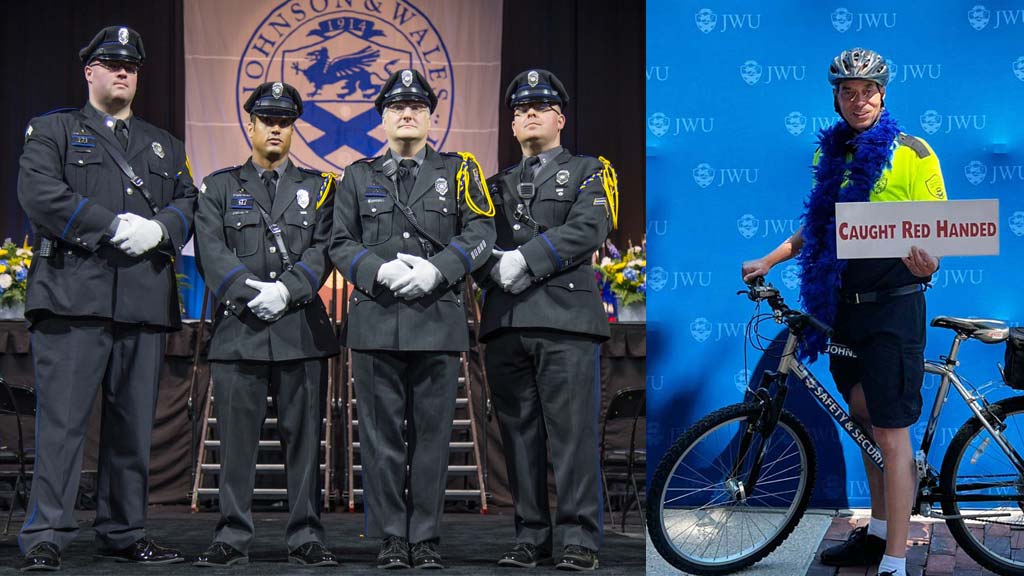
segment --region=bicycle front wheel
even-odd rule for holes
[[[953,517],[945,521],[955,539],[968,555],[985,568],[1004,575],[1024,575],[1024,497],[1024,477],[979,419],[973,418],[962,426],[951,442],[943,460],[940,477],[940,485],[943,495],[942,508],[945,515]],[[992,418],[990,422],[1013,451],[1024,446],[1024,397],[1011,397],[992,404],[989,410],[999,419]]]
[[[783,410],[777,426],[765,436],[760,427],[761,408],[752,403],[732,405],[717,411],[699,421],[684,433],[664,455],[653,477],[648,502],[648,527],[652,542],[660,554],[675,567],[694,574],[724,574],[750,566],[768,555],[789,536],[806,509],[815,478],[815,458],[809,434],[791,413]],[[761,467],[756,480],[751,477],[758,461]]]

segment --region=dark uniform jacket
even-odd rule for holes
[[[209,359],[224,361],[289,361],[335,355],[339,350],[334,332],[318,291],[331,270],[328,259],[333,199],[333,179],[289,163],[278,183],[273,203],[250,158],[244,165],[221,170],[206,177],[200,191],[196,221],[196,242],[197,264],[217,303]],[[281,281],[287,288],[291,298],[282,318],[269,323],[259,319],[246,305],[259,294],[257,290],[245,284],[246,278],[267,282]],[[262,218],[260,208],[266,211],[271,222],[279,226],[292,266],[291,271],[286,269],[275,238]]]
[[[18,198],[36,231],[34,256],[29,275],[26,309],[29,318],[42,313],[103,318],[121,322],[176,329],[181,326],[173,258],[186,243],[192,231],[196,197],[182,142],[163,130],[132,116],[125,158],[150,194],[159,211],[154,215],[149,203],[121,170],[98,140],[104,140],[120,151],[121,147],[111,129],[104,124],[104,115],[88,105],[81,111],[60,112],[32,119],[26,131],[25,147],[20,160]],[[167,233],[160,245],[140,257],[130,257],[109,242],[112,224],[117,214],[129,212],[158,221]],[[49,258],[39,252],[43,241],[56,243]]]
[[[456,175],[462,167],[469,170],[468,185],[472,201],[485,212],[490,207],[482,192],[481,176],[476,168],[464,167],[463,159],[456,154],[440,154],[428,146],[407,203],[419,224],[445,247],[432,256],[424,252],[415,229],[394,204],[395,185],[383,172],[386,156],[355,162],[346,169],[334,210],[334,237],[331,249],[331,258],[343,276],[354,284],[345,331],[345,344],[352,349],[420,351],[468,351],[469,340],[462,294],[462,277],[482,265],[490,255],[495,236],[493,218],[473,212],[466,203],[465,192],[459,195]],[[443,281],[434,291],[414,301],[398,298],[375,280],[381,265],[395,258],[400,252],[427,258],[442,273]]]
[[[592,254],[603,243],[610,229],[609,213],[601,176],[602,164],[594,157],[574,156],[564,148],[561,153],[543,166],[534,179],[535,195],[530,205],[532,217],[540,224],[539,233],[516,217],[517,207],[522,201],[517,190],[522,169],[522,162],[488,179],[492,187],[497,213],[495,219],[498,248],[511,251],[518,248],[524,257],[534,278],[534,284],[517,295],[506,292],[489,277],[490,268],[498,264],[496,255],[473,276],[486,288],[481,323],[481,341],[485,340],[500,330],[510,328],[533,328],[550,329],[607,338],[610,332],[591,261]]]

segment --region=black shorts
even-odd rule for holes
[[[832,341],[850,346],[858,356],[854,359],[835,356],[830,358],[830,370],[838,389],[849,402],[849,393],[856,384],[862,384],[868,410],[873,426],[884,428],[905,428],[915,423],[920,417],[922,405],[921,389],[924,373],[925,320],[926,316],[924,293],[916,293],[897,297],[883,303],[839,304]]]

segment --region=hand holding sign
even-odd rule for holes
[[[911,245],[910,254],[902,259],[907,268],[916,276],[921,277],[926,277],[931,275],[938,269],[939,263],[938,259],[919,247]]]

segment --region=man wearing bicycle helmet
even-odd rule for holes
[[[798,231],[764,257],[742,263],[742,274],[745,282],[764,275],[775,265],[796,256],[802,269],[801,300],[805,311],[834,327],[833,340],[854,348],[858,358],[832,358],[829,365],[837,386],[849,404],[852,416],[865,427],[870,427],[887,463],[884,473],[864,458],[871,496],[872,514],[868,527],[855,529],[846,542],[821,552],[822,564],[844,566],[879,564],[878,573],[905,576],[905,547],[916,480],[908,428],[920,417],[925,335],[925,304],[923,291],[939,265],[938,259],[914,246],[905,258],[837,260],[835,242],[835,202],[944,201],[946,197],[939,161],[925,141],[903,133],[885,109],[884,100],[890,73],[886,59],[872,50],[854,48],[838,54],[829,67],[829,81],[833,87],[834,107],[843,119],[822,133],[814,158],[814,184]],[[825,334],[808,334],[800,353],[813,361],[825,348]]]

